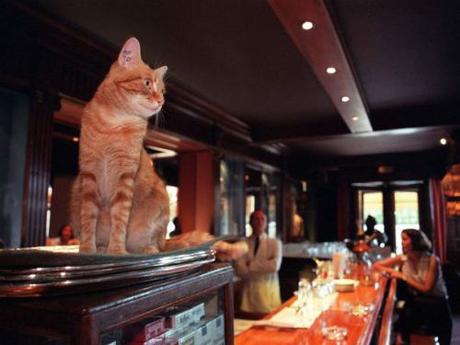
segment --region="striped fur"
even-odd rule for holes
[[[73,228],[80,234],[80,252],[94,252],[98,251],[118,254],[133,253],[156,253],[164,247],[166,228],[169,218],[169,202],[164,183],[155,173],[151,159],[143,148],[143,140],[147,127],[148,118],[160,111],[164,101],[164,86],[163,77],[166,71],[166,66],[153,70],[141,60],[139,42],[134,38],[130,38],[124,45],[117,60],[112,66],[108,74],[83,112],[80,139],[79,166],[80,172],[73,186],[71,208],[71,220]]]

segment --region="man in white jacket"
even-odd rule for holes
[[[267,222],[267,218],[262,210],[255,210],[250,217],[250,224],[253,230],[252,235],[246,239],[249,249],[248,253],[236,261],[235,267],[237,275],[243,279],[243,285],[240,310],[247,312],[260,313],[267,313],[277,307],[281,304],[280,291],[278,276],[278,272],[280,268],[282,259],[282,244],[278,239],[270,238],[266,235]]]

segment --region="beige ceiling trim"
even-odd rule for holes
[[[334,105],[352,133],[369,132],[373,130],[371,126],[365,104],[358,88],[357,83],[326,6],[323,0],[269,0],[270,5],[287,32],[310,66]],[[307,31],[302,29],[302,25],[306,20],[313,23],[313,29]],[[333,66],[336,70],[336,74],[327,74],[326,69]],[[348,102],[341,102],[344,96],[350,97]]]

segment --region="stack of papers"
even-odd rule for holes
[[[234,336],[236,336],[246,330],[253,326],[255,323],[260,322],[259,320],[255,320],[241,319],[235,318],[234,321]]]

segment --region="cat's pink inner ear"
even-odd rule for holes
[[[125,43],[122,48],[118,57],[118,62],[120,66],[127,67],[129,68],[138,64],[142,61],[141,59],[140,44],[138,40],[134,37],[130,37]]]
[[[156,71],[158,75],[162,80],[168,69],[168,67],[167,66],[163,66],[158,68],[157,67]]]

